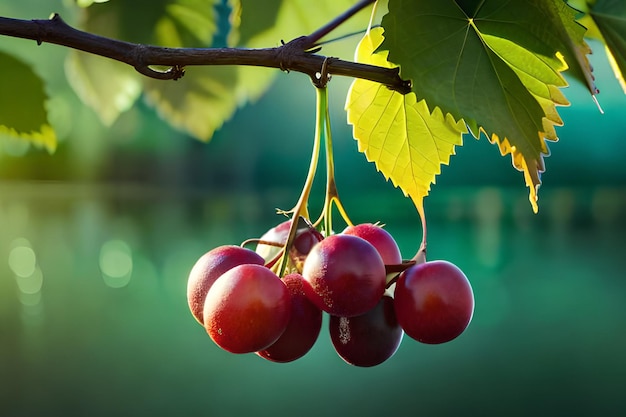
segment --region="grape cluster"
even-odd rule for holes
[[[343,232],[325,237],[307,222],[299,223],[288,252],[288,262],[282,278],[277,274],[277,260],[283,256],[291,225],[290,219],[271,229],[258,240],[256,251],[240,246],[225,245],[213,249],[202,256],[193,267],[188,279],[187,296],[191,313],[220,348],[233,353],[255,353],[262,358],[275,362],[291,362],[305,355],[315,343],[321,331],[323,314],[328,313],[330,339],[338,355],[346,362],[355,366],[368,367],[378,365],[393,356],[405,334],[422,343],[437,344],[452,340],[463,332],[471,320],[474,307],[474,297],[469,281],[460,269],[447,261],[403,262],[398,245],[388,232],[377,225],[366,223],[347,227]]]

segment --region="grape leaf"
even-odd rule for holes
[[[244,45],[248,45],[253,38],[261,33],[272,29],[276,24],[276,20],[283,0],[265,0],[262,7],[258,7],[258,0],[238,0],[236,7],[237,11],[235,15],[238,20],[237,31],[236,29],[237,36],[235,44]]]
[[[18,137],[29,141],[39,146],[44,146],[50,153],[56,149],[56,134],[48,122],[45,104],[47,97],[42,80],[32,69],[29,65],[8,54],[0,52],[0,68],[2,68],[2,75],[0,81],[0,133]]]
[[[380,49],[390,51],[389,60],[401,66],[403,76],[411,79],[418,99],[425,99],[429,106],[441,108],[444,113],[450,113],[456,120],[463,118],[476,138],[482,132],[498,146],[503,155],[511,154],[513,165],[523,172],[530,193],[529,200],[537,212],[537,190],[540,183],[540,173],[544,171],[543,157],[549,154],[545,139],[556,140],[554,125],[561,123],[555,106],[568,104],[558,88],[566,85],[560,74],[566,67],[563,56],[576,56],[576,42],[570,42],[565,34],[576,32],[573,14],[543,0],[444,0],[437,2],[412,2],[390,0],[388,14],[383,17],[382,25],[386,31],[386,37]],[[577,60],[570,67],[580,66],[581,73],[586,74],[583,63]],[[571,17],[572,21],[565,27],[564,22]]]
[[[136,13],[137,2],[110,2],[103,4],[95,4],[83,11],[83,28],[92,33],[133,42],[146,43],[175,47],[203,47],[210,46],[217,28],[214,6],[219,0],[140,0],[142,13]],[[174,103],[188,109],[188,104],[181,105],[180,98],[185,96],[186,92],[172,89],[167,81],[146,80],[132,68],[122,63],[77,51],[71,51],[66,62],[66,72],[71,85],[83,102],[95,110],[102,122],[106,125],[112,124],[120,114],[130,108],[145,89],[151,97],[152,102],[165,117],[171,117],[176,120],[173,124],[198,136],[207,136],[206,129],[197,129],[198,119],[185,119],[184,114],[177,113]],[[177,83],[178,89],[182,89],[186,86],[196,86],[199,82]],[[200,94],[192,95],[189,99],[197,105]],[[209,118],[206,123],[215,126],[213,119]],[[160,94],[155,91],[168,85]],[[191,117],[199,117],[196,111]],[[198,74],[188,78],[197,78]]]
[[[118,116],[132,106],[140,95],[142,86],[140,75],[131,66],[109,59],[73,50],[68,54],[65,64],[66,75],[70,85],[82,101],[94,110],[104,125],[109,126],[114,123]]]
[[[217,129],[235,113],[239,103],[238,98],[235,92],[239,81],[239,76],[235,69],[228,67],[219,67],[203,66],[188,68],[183,78],[175,82],[150,79],[144,81],[144,90],[149,103],[155,107],[161,116],[173,126],[188,133],[201,140],[209,140]],[[217,29],[215,6],[221,4],[221,0],[178,0],[175,4],[167,6],[169,17],[161,19],[157,26],[158,43],[169,46],[182,47],[210,47]],[[194,19],[188,19],[194,14],[199,16]]]
[[[170,81],[146,80],[146,86],[145,90],[147,99],[172,126],[186,131],[201,140],[208,140],[219,127],[236,111],[238,103],[235,93],[238,80],[238,72],[229,67],[217,66],[195,67],[182,78],[174,82]]]
[[[454,154],[455,145],[462,145],[462,134],[467,132],[463,122],[456,122],[448,113],[445,117],[438,107],[431,114],[424,100],[418,102],[414,93],[403,95],[372,81],[357,79],[352,84],[347,97],[346,107],[349,123],[353,125],[353,134],[358,143],[358,150],[364,153],[369,161],[373,161],[380,172],[396,186],[412,198],[421,213],[422,201],[429,192],[431,185],[440,171],[441,164],[448,164],[450,156]],[[396,66],[387,61],[387,52],[374,52],[383,41],[383,29],[379,27],[371,30],[361,41],[357,49],[357,62],[391,68]]]
[[[185,77],[173,84],[146,79],[146,95],[162,116],[175,126],[185,130],[197,138],[207,140],[236,110],[240,105],[257,99],[268,89],[276,74],[276,70],[243,66],[233,67],[194,67],[187,70]],[[265,3],[233,0],[229,3],[232,9],[230,33],[227,38],[229,42],[247,42],[243,46],[247,48],[277,46],[282,38],[288,40],[309,33],[352,4],[350,0],[326,0],[317,2],[315,8],[310,8],[310,3],[303,0]],[[262,25],[252,19],[258,19],[259,9],[264,9],[265,15],[270,17],[275,23]]]
[[[626,94],[626,83],[624,79],[624,74],[626,74],[626,3],[622,0],[597,0],[591,8],[589,13],[600,32],[606,44],[608,58],[618,80]]]
[[[554,46],[563,56],[568,66],[568,74],[573,78],[586,85],[591,94],[594,95],[599,92],[595,84],[591,66],[587,56],[592,53],[591,49],[584,39],[586,35],[586,28],[578,23],[576,19],[577,11],[562,1],[549,1],[538,3],[540,10],[543,10],[548,19],[553,21],[552,29],[553,29],[552,35],[558,40]]]

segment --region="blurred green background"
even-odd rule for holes
[[[472,324],[462,336],[446,345],[426,346],[406,337],[396,355],[379,367],[364,369],[347,366],[334,352],[325,328],[310,354],[291,364],[272,364],[253,355],[232,355],[217,348],[188,312],[185,295],[187,274],[197,258],[211,248],[259,236],[280,220],[274,208],[290,209],[296,202],[307,169],[313,135],[315,94],[307,78],[298,74],[281,74],[267,95],[242,109],[206,145],[170,128],[144,104],[137,105],[110,127],[102,126],[92,111],[82,105],[62,81],[64,49],[3,37],[0,49],[18,50],[53,82],[51,121],[59,128],[60,146],[53,156],[6,137],[0,139],[0,416],[135,416],[208,415],[212,416],[343,415],[619,416],[626,410],[626,273],[625,240],[626,178],[625,156],[626,98],[605,63],[604,53],[597,44],[592,58],[605,114],[601,115],[584,89],[574,84],[565,91],[573,106],[560,109],[566,125],[558,130],[561,141],[553,144],[540,194],[540,213],[532,214],[521,174],[486,141],[467,138],[425,202],[429,220],[429,259],[448,259],[464,269],[475,290],[476,308]],[[342,108],[349,80],[337,78],[330,85],[337,182],[344,205],[355,222],[384,222],[408,259],[417,250],[421,237],[420,221],[410,202],[358,154]],[[23,18],[45,18],[40,9],[0,2],[0,12]],[[317,181],[311,203],[312,213],[319,213],[324,181]]]

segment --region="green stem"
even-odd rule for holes
[[[330,122],[329,108],[325,107],[325,114],[326,122],[324,128],[324,133],[326,157],[327,178],[326,189],[326,194],[323,209],[320,217],[316,222],[318,225],[322,220],[324,223],[324,230],[327,237],[332,233],[332,207],[334,202],[344,221],[349,225],[353,225],[352,224],[339,198],[335,180],[334,161],[332,138],[332,132]]]
[[[285,246],[285,250],[280,264],[278,276],[283,277],[289,260],[289,252],[295,238],[298,226],[298,220],[300,216],[309,219],[308,208],[308,201],[316,172],[321,144],[321,137],[324,131],[327,117],[326,109],[328,108],[327,95],[327,87],[322,88],[316,88],[316,123],[314,141],[311,159],[308,173],[299,199],[295,206],[291,211],[292,215],[292,220],[287,240]]]

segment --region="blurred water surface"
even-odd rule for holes
[[[8,183],[0,185],[0,416],[155,416],[188,415],[233,416],[405,415],[560,416],[621,416],[626,407],[623,391],[626,384],[626,291],[625,222],[626,189],[611,188],[543,190],[541,212],[533,216],[523,193],[501,188],[447,188],[428,198],[430,259],[446,258],[460,266],[470,278],[477,298],[473,323],[457,340],[444,345],[426,346],[405,337],[397,354],[379,367],[364,369],[347,366],[334,352],[325,328],[311,353],[291,364],[272,364],[252,355],[232,355],[217,348],[187,310],[185,295],[186,277],[195,259],[210,248],[258,236],[280,219],[271,210],[282,203],[287,209],[297,195],[235,193],[205,195],[129,186],[94,187],[63,184]],[[398,241],[406,258],[416,251],[422,234],[415,213],[404,199],[369,196],[344,201],[354,221],[382,221]]]

